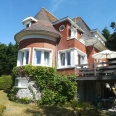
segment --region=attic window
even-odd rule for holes
[[[59,28],[59,31],[63,31],[65,28],[64,24],[63,26],[62,24]]]
[[[30,27],[32,23],[36,22],[38,21],[34,18],[32,17],[28,17],[26,18],[21,22],[24,24],[25,28]]]
[[[29,24],[26,24],[26,28],[29,27]]]

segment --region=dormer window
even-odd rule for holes
[[[71,34],[70,38],[72,39],[73,38],[77,39],[77,29],[75,27],[71,26]]]
[[[33,23],[38,21],[34,18],[32,17],[28,17],[26,18],[21,22],[24,24],[25,28],[26,28],[30,27],[32,22],[33,22]]]
[[[26,28],[29,27],[29,24],[26,24]]]

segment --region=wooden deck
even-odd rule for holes
[[[116,60],[114,61],[104,62],[98,63],[86,64],[76,65],[75,72],[75,73],[77,76],[77,80],[112,80],[110,79],[116,80]]]

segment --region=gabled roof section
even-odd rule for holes
[[[73,19],[72,19],[76,24],[84,30],[84,32],[82,36],[82,38],[87,39],[85,38],[89,38],[93,36],[90,31],[92,30],[89,28],[89,27],[84,21],[81,17],[77,17]]]
[[[98,29],[95,29],[91,30],[91,33],[94,33],[94,35],[97,34],[102,40],[106,42],[107,41],[105,37],[102,35]]]
[[[56,20],[58,21],[51,23],[54,25],[58,24],[67,20],[68,21],[76,28],[82,32],[85,32],[82,30],[83,29],[79,27],[71,18],[67,16],[68,17],[63,18],[59,20]]]

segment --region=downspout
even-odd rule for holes
[[[55,53],[56,51],[55,56],[55,62],[56,70],[57,70],[58,58],[58,38],[56,41],[56,49]]]

